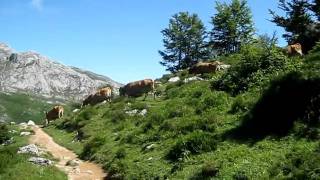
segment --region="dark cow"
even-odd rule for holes
[[[145,94],[144,100],[145,100],[149,92],[152,92],[153,94],[153,98],[155,99],[155,84],[153,80],[151,79],[146,79],[142,80],[129,83],[119,89],[120,95],[121,96],[125,96],[138,97],[144,94]]]
[[[224,64],[218,61],[213,61],[215,62],[200,62],[196,64],[189,69],[189,74],[198,74],[211,73],[215,72],[219,70],[219,65],[223,65]]]
[[[61,106],[54,106],[50,111],[45,113],[46,115],[46,121],[45,119],[46,126],[48,125],[50,121],[54,120],[59,118],[59,119],[63,116],[64,110],[65,109]]]
[[[101,89],[100,89],[94,94],[89,95],[84,101],[83,100],[82,106],[85,106],[89,104],[91,105],[95,105],[104,101],[106,101],[111,102],[112,94],[112,89],[110,87],[106,87]]]
[[[287,48],[287,52],[289,56],[293,56],[298,55],[303,56],[302,47],[300,43],[295,43],[297,44],[288,45]]]

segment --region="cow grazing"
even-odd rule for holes
[[[153,94],[153,98],[155,99],[155,84],[153,80],[151,79],[146,79],[142,80],[129,83],[119,89],[120,95],[121,96],[125,96],[138,97],[144,94],[145,94],[144,100],[145,100],[149,92],[152,92]]]
[[[300,43],[295,43],[297,44],[288,45],[287,48],[287,52],[289,56],[293,56],[298,55],[303,56],[302,47]]]
[[[85,106],[90,104],[91,105],[95,105],[104,101],[106,101],[111,102],[112,94],[112,89],[110,87],[106,87],[101,89],[100,89],[94,94],[89,95],[84,101],[83,100],[82,106]]]
[[[223,65],[224,64],[218,61],[213,61],[215,62],[200,62],[196,64],[189,69],[189,74],[198,74],[211,73],[215,72],[219,70],[219,65]]]
[[[46,125],[48,125],[50,121],[54,120],[59,118],[59,119],[63,116],[64,110],[65,109],[61,106],[54,106],[49,112],[45,112],[46,116]]]

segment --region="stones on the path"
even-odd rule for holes
[[[67,161],[66,166],[71,166],[72,167],[79,166],[81,162],[81,161],[77,159],[75,159]]]
[[[40,154],[40,149],[34,144],[30,144],[26,146],[24,146],[19,148],[17,153],[20,154],[31,154],[39,156],[41,153]]]
[[[33,163],[34,164],[40,165],[43,166],[48,166],[54,163],[51,161],[51,160],[39,157],[32,157],[28,159],[28,161]]]
[[[28,136],[32,134],[31,132],[27,131],[26,132],[22,132],[21,131],[20,136]]]
[[[35,126],[35,123],[31,120],[30,119],[27,123],[28,126]]]

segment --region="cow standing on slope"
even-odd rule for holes
[[[46,116],[45,122],[45,126],[47,126],[49,123],[51,121],[59,118],[59,119],[63,116],[64,110],[65,109],[61,106],[54,106],[49,112],[45,112]]]
[[[89,105],[93,105],[92,106],[102,102],[105,101],[111,102],[112,94],[112,89],[110,87],[106,87],[101,89],[100,89],[94,94],[89,95],[83,102],[82,105],[82,107],[91,104]]]
[[[138,97],[144,94],[145,94],[144,100],[145,100],[149,92],[152,92],[153,94],[153,98],[155,99],[155,84],[153,80],[151,79],[146,79],[142,80],[129,83],[119,89],[120,95],[121,96],[125,96]]]

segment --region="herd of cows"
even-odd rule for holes
[[[149,92],[152,92],[154,100],[155,98],[155,81],[151,79],[138,80],[140,81],[131,82],[122,87],[120,87],[119,92],[120,96],[124,96],[137,97],[141,96],[145,94],[144,100],[146,98]],[[211,73],[229,68],[231,66],[218,61],[212,62],[200,62],[189,68],[188,72],[195,75],[198,74]],[[82,103],[81,107],[88,105],[95,105],[104,101],[111,102],[112,96],[112,87],[105,87],[100,89],[95,93],[88,96]],[[45,113],[46,115],[46,126],[51,121],[62,117],[64,112],[64,108],[60,105],[58,105],[53,107],[50,111]],[[286,53],[290,56],[300,55],[301,57],[303,54],[301,45],[298,43],[291,45],[287,46]]]

